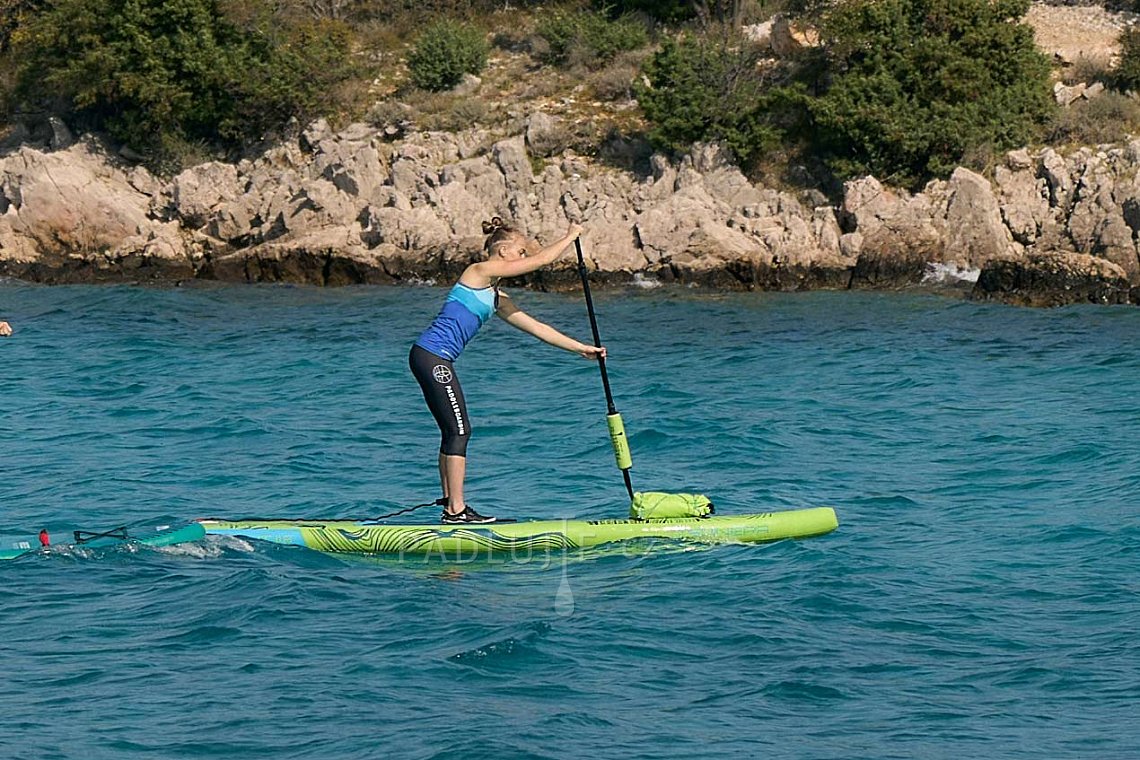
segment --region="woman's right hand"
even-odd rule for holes
[[[566,240],[572,241],[578,238],[583,231],[583,227],[580,225],[575,223],[571,223],[565,236]]]

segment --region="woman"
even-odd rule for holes
[[[11,336],[13,331],[11,327],[7,321],[0,320],[0,337],[6,337]]]
[[[553,346],[591,358],[605,358],[605,349],[582,343],[527,315],[498,286],[499,279],[522,276],[555,262],[581,233],[582,227],[572,224],[561,239],[534,255],[527,253],[541,247],[504,223],[500,217],[495,217],[484,224],[486,260],[469,265],[448,294],[441,310],[431,325],[415,342],[410,352],[409,363],[442,434],[438,464],[444,497],[435,503],[445,507],[440,520],[446,524],[494,522],[495,518],[481,515],[465,503],[464,492],[466,451],[471,429],[465,401],[453,363],[484,323],[495,313],[509,324]]]

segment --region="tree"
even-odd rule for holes
[[[814,137],[841,177],[870,172],[889,180],[912,184],[946,174],[973,154],[1009,149],[1027,143],[1053,113],[1048,61],[1035,47],[1031,29],[1018,22],[1028,9],[1029,0],[847,0],[823,12],[821,26],[826,71],[822,95],[806,101],[814,123]]]
[[[681,151],[696,141],[717,141],[729,148],[742,164],[746,164],[777,142],[780,137],[778,99],[783,90],[766,91],[766,82],[757,69],[758,52],[739,38],[727,39],[720,35],[700,36],[687,35],[678,40],[666,39],[660,51],[644,66],[648,85],[638,84],[636,90],[638,101],[652,125],[648,135],[655,144]]]
[[[0,0],[0,54],[4,53],[9,47],[11,35],[25,16],[36,12],[43,3],[43,0]]]
[[[348,75],[348,37],[346,28],[333,22],[279,23],[267,1],[253,0],[230,6],[219,0],[57,0],[26,20],[12,35],[13,55],[17,68],[19,100],[60,113],[86,127],[107,130],[112,136],[158,161],[190,141],[231,148],[259,138],[292,117],[303,117],[325,106],[331,86]]]
[[[1114,85],[1119,89],[1127,91],[1140,89],[1140,30],[1135,27],[1129,27],[1119,35],[1118,40],[1121,46],[1121,58],[1114,75]]]

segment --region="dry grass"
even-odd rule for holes
[[[543,40],[535,34],[535,14],[529,9],[496,10],[480,18],[493,45],[487,68],[480,74],[481,84],[475,93],[464,96],[423,93],[410,86],[404,60],[416,37],[405,21],[375,19],[358,25],[358,56],[366,62],[369,78],[360,111],[372,123],[383,126],[403,124],[419,129],[455,131],[477,126],[504,133],[517,132],[531,113],[543,112],[559,119],[566,133],[565,145],[583,154],[596,155],[615,135],[630,140],[646,129],[632,96],[632,84],[649,49],[623,54],[602,70],[556,68],[541,64]]]
[[[1135,97],[1111,91],[1107,91],[1090,100],[1081,99],[1061,110],[1046,139],[1049,144],[1098,145],[1127,141],[1133,135],[1140,133],[1140,104]]]
[[[643,63],[647,55],[646,50],[622,54],[606,67],[592,74],[588,80],[595,99],[616,104],[627,104],[633,100],[633,84],[641,72]]]
[[[1095,57],[1079,56],[1071,66],[1064,67],[1060,71],[1060,81],[1064,84],[1070,86],[1082,83],[1091,84],[1095,82],[1101,82],[1107,84],[1111,84],[1113,77],[1112,71],[1102,57]]]

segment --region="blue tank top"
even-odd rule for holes
[[[457,282],[449,292],[439,313],[428,328],[420,335],[415,344],[436,355],[452,361],[457,359],[466,345],[495,311],[498,294],[494,287],[475,289]]]

